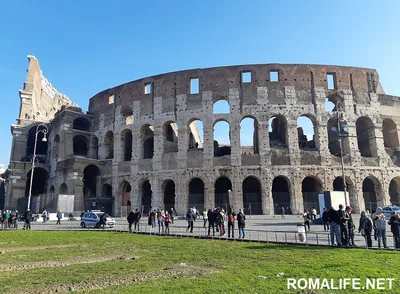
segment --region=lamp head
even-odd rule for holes
[[[47,142],[46,132],[45,134],[44,132],[44,137],[42,138],[42,142]]]

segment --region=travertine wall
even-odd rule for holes
[[[328,147],[328,120],[336,117],[336,112],[325,112],[325,99],[342,102],[349,127],[348,153],[344,158],[346,175],[350,192],[350,204],[358,211],[365,209],[362,187],[365,178],[371,178],[375,185],[377,202],[382,205],[391,202],[388,191],[391,180],[400,176],[395,147],[385,151],[382,123],[385,118],[391,118],[396,125],[394,136],[399,136],[397,127],[400,122],[400,98],[385,94],[379,82],[378,73],[372,69],[318,65],[291,65],[269,64],[265,65],[249,65],[190,70],[149,77],[105,90],[90,99],[89,107],[91,130],[87,140],[98,139],[98,159],[91,155],[86,159],[72,160],[70,166],[75,175],[62,178],[59,174],[55,179],[56,186],[63,181],[70,181],[71,190],[77,197],[77,210],[83,207],[82,185],[81,181],[84,165],[94,164],[100,168],[99,187],[106,183],[111,185],[114,199],[114,213],[119,215],[123,199],[123,185],[127,182],[133,187],[130,196],[133,207],[141,207],[142,184],[148,179],[153,192],[151,202],[152,207],[164,207],[163,182],[172,179],[175,184],[175,208],[182,214],[188,207],[188,189],[190,180],[197,177],[204,182],[204,207],[214,207],[214,184],[219,177],[224,176],[231,180],[230,204],[236,208],[243,207],[243,197],[242,184],[246,177],[252,176],[257,178],[261,186],[262,209],[264,214],[273,214],[272,184],[275,177],[282,176],[289,182],[290,204],[292,212],[300,212],[303,208],[302,182],[305,177],[313,177],[321,186],[320,191],[333,190],[333,180],[342,174],[339,158],[331,154]],[[246,117],[254,118],[258,124],[258,154],[242,154],[240,146],[240,121]],[[231,155],[214,158],[213,145],[213,125],[222,120],[230,124]],[[314,122],[316,150],[301,150],[298,143],[297,118],[304,115]],[[270,143],[268,132],[268,120],[277,115],[283,117],[286,124],[287,134],[287,148],[274,148]],[[360,118],[369,122],[373,135],[369,141],[372,157],[361,157],[357,140],[356,122]],[[204,141],[203,148],[188,151],[190,124],[195,118],[203,122]],[[164,129],[172,121],[178,125],[177,152],[168,152]],[[152,126],[154,137],[154,158],[144,159],[144,126]],[[132,131],[132,160],[124,161],[124,148],[123,135]],[[213,104],[220,99],[228,101],[230,106],[230,114],[213,114]],[[114,159],[107,159],[105,136],[110,130],[114,135]],[[64,154],[58,156],[57,171],[61,162],[71,157],[70,146],[66,144]],[[194,78],[199,78],[199,93],[190,94],[190,81]],[[335,75],[335,89],[328,89],[327,73]],[[251,82],[245,84],[242,80],[242,72],[251,72]],[[279,71],[279,81],[270,81],[270,71]],[[147,84],[151,85],[150,93],[144,93]],[[57,132],[69,132],[56,127]],[[73,118],[84,115],[77,112]],[[128,114],[134,120],[126,119]],[[72,121],[64,116],[64,121]]]

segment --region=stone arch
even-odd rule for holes
[[[121,108],[121,113],[120,111],[123,121],[123,123],[126,125],[130,125],[134,123],[134,119],[133,112],[132,108],[128,106],[125,106]]]
[[[254,116],[248,115],[243,117],[240,123],[240,145],[242,154],[259,154],[259,133],[258,120]]]
[[[322,192],[323,192],[323,187],[322,182],[318,177],[312,176],[308,176],[303,179],[302,184],[302,192],[304,208],[306,210],[308,210],[313,207],[317,210],[318,213],[322,213],[319,210],[319,199],[318,194]]]
[[[165,211],[170,211],[172,207],[173,208],[175,209],[175,195],[176,197],[175,190],[175,184],[173,180],[169,179],[166,180],[162,182],[161,188],[163,192],[163,199],[164,207]]]
[[[92,136],[91,143],[91,148],[92,158],[94,159],[98,159],[98,138],[96,136]]]
[[[58,158],[59,156],[60,137],[58,134],[54,137],[53,142],[51,150],[52,148],[52,157],[54,158]]]
[[[68,193],[68,188],[66,184],[64,183],[62,183],[59,188],[59,194],[62,195],[67,195]]]
[[[36,151],[37,160],[38,162],[45,163],[46,156],[48,151],[48,143],[47,141],[43,141],[44,135],[43,131],[38,133]],[[45,130],[45,126],[40,126],[36,125],[32,127],[31,127],[28,132],[27,144],[26,155],[28,156],[32,156],[34,152],[35,139],[36,135],[36,130],[40,131],[41,130]],[[32,160],[31,158],[30,161]]]
[[[357,137],[358,148],[362,157],[376,157],[376,153],[375,132],[375,127],[373,121],[368,117],[364,116],[357,119],[356,123],[356,127]]]
[[[230,206],[230,201],[229,197],[230,192],[228,191],[232,191],[232,183],[230,179],[224,176],[220,176],[215,182],[215,187],[214,185],[215,191],[215,207],[217,207],[224,208],[226,212],[227,210]]]
[[[88,153],[88,140],[85,136],[81,135],[77,135],[73,137],[73,154],[76,156],[84,156],[86,157]]]
[[[84,198],[93,198],[97,197],[97,188],[100,177],[100,170],[98,166],[94,165],[90,165],[86,166],[83,172],[84,173],[83,180],[84,185],[83,186],[83,194]]]
[[[79,117],[75,119],[73,123],[73,129],[76,130],[84,131],[89,132],[91,131],[91,124],[88,119],[87,119],[83,117]]]
[[[122,181],[119,187],[119,195],[118,195],[121,206],[131,206],[130,196],[131,192],[131,186],[129,182],[125,180],[123,181]]]
[[[203,132],[204,132],[203,126],[203,122],[199,119],[195,118],[196,119],[191,119],[188,124],[189,140],[189,144],[188,148],[190,149],[194,149],[203,148],[204,138]]]
[[[334,93],[330,95],[325,99],[325,111],[328,112],[336,112],[337,110],[337,103],[340,102],[342,106],[343,104],[344,106],[344,97],[341,96],[336,93]]]
[[[188,199],[188,207],[191,208],[195,207],[200,210],[198,211],[203,211],[204,207],[204,182],[202,179],[198,178],[191,178],[188,184],[188,192],[189,190]]]
[[[390,201],[392,205],[400,206],[400,178],[399,176],[394,178],[390,181],[389,188]]]
[[[112,131],[108,131],[105,136],[104,139],[104,143],[105,159],[112,159],[114,156],[114,134]]]
[[[362,190],[364,199],[365,209],[373,213],[380,204],[379,203],[383,201],[382,192],[382,188],[381,184],[377,178],[371,175],[370,175],[363,180],[362,186]]]
[[[282,212],[282,206],[285,210],[286,215],[287,214],[291,214],[291,204],[290,197],[291,199],[290,186],[290,180],[285,176],[279,175],[273,179],[272,186],[272,194],[274,209],[274,214],[281,214]]]
[[[287,148],[288,146],[288,138],[287,121],[286,119],[283,115],[279,114],[278,115],[274,115],[269,119],[268,124],[269,138],[270,144],[270,148]]]
[[[178,150],[178,125],[173,121],[167,121],[163,126],[163,135],[164,153],[177,152]]]
[[[216,101],[215,101],[213,105],[213,114],[229,114],[230,112],[230,105],[228,101],[224,99],[220,99]]]
[[[133,140],[132,131],[129,129],[124,129],[121,133],[121,149],[123,150],[122,159],[124,161],[130,161],[132,158],[132,148]]]
[[[359,206],[357,198],[357,192],[353,183],[351,179],[347,176],[345,176],[346,182],[346,187],[348,195],[349,202],[348,205],[350,205],[353,209],[355,214],[356,213],[360,213],[358,207],[359,209]],[[343,178],[342,176],[339,176],[334,179],[333,184],[333,191],[344,191]],[[344,202],[343,205],[345,204]]]
[[[151,125],[147,124],[141,127],[141,135],[143,150],[143,158],[145,159],[149,159],[153,158],[154,154],[154,129]]]
[[[262,204],[262,189],[260,180],[254,176],[247,176],[243,181],[242,185],[243,199],[244,209],[247,214],[256,215],[263,215]]]
[[[103,184],[102,188],[101,197],[104,198],[113,198],[112,191],[112,186],[110,184],[106,183],[107,184]]]
[[[328,120],[327,126],[328,138],[328,148],[330,153],[335,156],[339,157],[348,155],[350,152],[349,138],[346,136],[342,136],[342,148],[341,150],[340,144],[338,132],[337,133],[338,127],[338,121],[336,117],[333,117]]]
[[[399,140],[396,123],[391,119],[389,118],[385,118],[387,119],[384,119],[382,124],[382,128],[384,143],[385,148],[394,149],[395,149],[400,146],[399,145]]]
[[[148,181],[150,180],[147,180],[143,182],[141,186],[141,201],[143,214],[147,214],[152,208],[152,194],[153,194],[150,182]]]
[[[214,122],[213,127],[213,141],[214,157],[219,157],[232,154],[231,153],[231,147],[230,128],[230,123],[223,119],[219,119]],[[226,135],[227,132],[227,137]]]
[[[299,149],[308,150],[317,150],[316,146],[315,131],[316,120],[315,117],[309,114],[305,114],[300,116],[299,116],[297,120],[297,125],[298,141]]]

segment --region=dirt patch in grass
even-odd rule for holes
[[[0,254],[4,254],[8,252],[27,251],[43,250],[47,249],[60,248],[70,248],[72,247],[85,248],[89,246],[86,244],[66,244],[64,245],[55,245],[41,246],[21,247],[7,248],[0,250]]]
[[[134,256],[118,255],[114,255],[110,256],[102,256],[83,259],[76,259],[60,261],[51,261],[35,262],[31,262],[16,264],[0,264],[0,271],[21,270],[31,269],[38,268],[57,267],[61,267],[79,264],[84,264],[101,262],[113,260],[135,260],[139,257]]]
[[[96,278],[75,284],[70,284],[54,285],[50,287],[33,289],[23,289],[16,291],[9,292],[9,294],[22,294],[51,293],[49,294],[76,291],[82,291],[97,290],[105,288],[105,287],[122,285],[148,281],[157,279],[170,278],[180,278],[182,277],[193,278],[211,273],[211,271],[199,268],[187,266],[189,267],[167,267],[160,271],[150,272],[136,275],[113,277],[104,277],[100,279],[96,279]]]

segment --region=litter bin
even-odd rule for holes
[[[306,228],[304,224],[298,224],[297,227],[297,232],[298,240],[301,242],[306,242]]]

